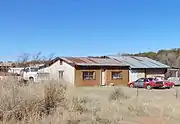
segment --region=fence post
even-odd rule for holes
[[[138,98],[139,95],[139,86],[138,88],[139,84],[139,81],[138,84],[136,94]]]
[[[178,89],[176,89],[176,99],[178,99],[178,93],[179,95],[178,90]]]

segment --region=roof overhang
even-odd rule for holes
[[[97,64],[98,65],[92,64],[94,65],[88,64],[74,64],[77,66],[94,66],[105,67],[103,66],[112,67],[131,67],[127,65],[111,65],[101,64],[103,65]]]
[[[152,68],[134,68],[130,67],[130,69],[169,69],[171,67],[164,67]]]

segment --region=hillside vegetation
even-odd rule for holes
[[[175,49],[165,50],[160,50],[157,52],[148,52],[133,54],[127,54],[130,55],[139,56],[151,58],[155,60],[159,61],[163,63],[173,67],[180,68],[180,48],[173,48]],[[125,55],[127,55],[126,53]]]

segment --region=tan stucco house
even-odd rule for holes
[[[127,65],[119,61],[112,58],[106,57],[107,58],[97,57],[58,57],[41,67],[40,70],[42,72],[47,72],[50,74],[49,76],[51,79],[60,80],[62,79],[68,83],[77,86],[93,86],[108,85],[112,84],[117,85],[125,85],[128,83],[129,79],[129,65]]]

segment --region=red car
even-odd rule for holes
[[[166,88],[171,88],[175,86],[175,83],[174,83],[170,81],[165,80],[164,77],[160,76],[154,76],[156,77],[152,77],[157,81],[163,81],[164,85],[163,87]]]
[[[174,86],[174,83],[173,82],[163,81],[159,81],[154,78],[141,78],[135,81],[131,82],[130,83],[129,81],[128,86],[132,88],[136,87],[149,89],[156,88],[170,88]]]
[[[164,81],[164,86],[162,87],[166,88],[170,88],[169,89],[174,87],[176,85],[172,82],[168,81]]]

